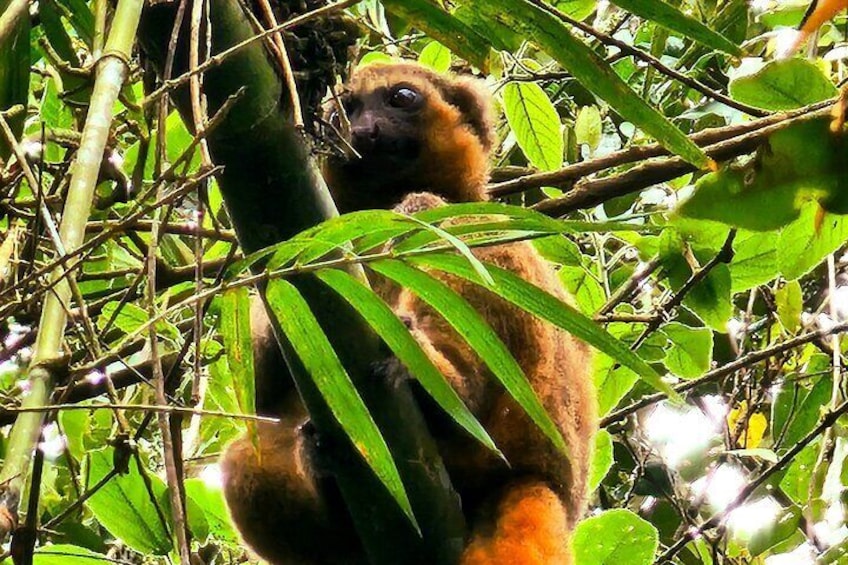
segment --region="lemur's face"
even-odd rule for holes
[[[392,85],[380,85],[364,90],[346,92],[339,98],[349,124],[347,135],[350,146],[356,153],[347,155],[347,165],[366,167],[379,161],[380,166],[391,163],[403,166],[413,163],[420,153],[422,142],[421,114],[427,102],[425,94],[420,87],[407,81]],[[336,110],[331,113],[331,124],[343,131],[341,113]]]
[[[461,103],[471,101],[479,105],[478,94],[470,91],[466,85],[415,64],[400,63],[365,66],[356,72],[336,102],[328,102],[327,119],[342,136],[349,147],[328,159],[324,169],[331,188],[342,211],[355,209],[392,207],[406,194],[417,191],[429,191],[452,198],[445,184],[445,170],[453,177],[457,177],[449,163],[459,160],[470,150],[486,155],[490,141],[490,129],[487,116],[479,117],[480,112],[466,111]]]

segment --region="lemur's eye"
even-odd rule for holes
[[[417,103],[420,100],[421,96],[418,92],[408,87],[399,87],[391,92],[388,98],[388,103],[393,107],[402,109],[411,107]]]

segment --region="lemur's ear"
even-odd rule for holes
[[[466,121],[481,141],[487,151],[491,150],[496,141],[491,104],[491,96],[482,80],[469,77],[462,77],[452,81],[446,86],[443,92],[446,101],[460,109]]]

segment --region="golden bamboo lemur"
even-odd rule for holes
[[[509,467],[461,431],[424,399],[421,404],[471,525],[471,537],[462,557],[462,565],[495,564],[571,564],[570,531],[584,510],[590,451],[596,426],[595,401],[589,370],[589,348],[568,334],[508,304],[484,288],[444,275],[438,275],[480,312],[509,348],[565,439],[572,456],[560,454],[450,326],[411,292],[375,286],[398,314],[406,317],[413,334],[505,454]],[[330,159],[325,166],[325,176],[342,213],[367,208],[393,208],[409,212],[455,202],[486,200],[489,152],[494,142],[488,95],[479,81],[442,76],[415,64],[384,64],[365,67],[356,72],[340,99],[350,122],[350,143],[359,157]],[[312,453],[300,425],[307,416],[291,391],[276,410],[285,417],[281,425],[260,425],[260,457],[247,437],[233,443],[222,459],[227,499],[235,521],[249,546],[274,563],[356,563],[365,561],[349,520],[331,483],[316,473]],[[512,271],[564,301],[570,301],[552,269],[527,242],[474,250],[479,259]]]

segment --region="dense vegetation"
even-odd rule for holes
[[[373,269],[431,298],[517,398],[528,398],[521,373],[488,329],[421,269],[439,269],[485,284],[506,299],[573,332],[596,347],[594,373],[602,422],[593,465],[591,515],[576,529],[575,546],[580,564],[842,563],[848,542],[845,339],[848,322],[848,148],[844,119],[848,50],[844,14],[825,26],[795,58],[776,58],[807,7],[795,1],[594,0],[368,0],[325,6],[319,1],[239,4],[225,0],[144,6],[142,0],[0,0],[0,375],[3,467],[0,473],[0,532],[11,537],[4,556],[35,563],[230,563],[245,558],[224,506],[215,459],[225,444],[256,422],[247,290],[258,283],[300,362],[294,376],[318,426],[338,423],[366,458],[365,477],[346,477],[352,488],[371,489],[393,527],[408,531],[423,504],[450,504],[399,455],[430,442],[425,429],[383,407],[409,399],[366,384],[354,368],[376,359],[382,338],[456,420],[484,443],[490,439],[430,367],[403,326],[360,281],[363,269]],[[410,218],[382,210],[334,218],[315,167],[319,155],[336,149],[317,115],[328,86],[344,73],[349,65],[399,57],[415,59],[440,71],[472,72],[488,80],[501,116],[490,203],[453,206]],[[572,309],[475,261],[468,247],[529,238],[553,264],[578,305]],[[528,400],[522,406],[551,434],[545,412]],[[391,257],[381,252],[383,242],[400,242]],[[460,215],[473,218],[459,227],[444,220]]]

